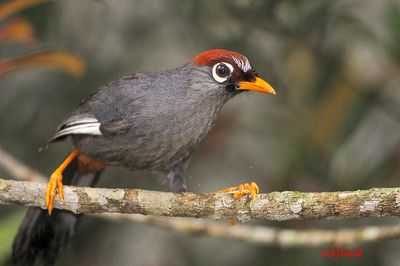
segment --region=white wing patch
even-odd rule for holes
[[[98,123],[98,120],[96,118],[92,117],[84,117],[76,120],[74,119],[70,121],[67,121],[64,125],[64,127],[67,127],[72,126],[78,124],[94,123]]]
[[[79,134],[98,135],[102,135],[101,131],[100,130],[100,123],[96,118],[90,117],[86,117],[88,118],[83,117],[83,118],[77,120],[73,120],[63,125],[61,130],[58,131],[50,141],[58,138],[64,136],[72,134]]]
[[[246,57],[245,60],[242,60],[236,57],[232,56],[232,57],[234,61],[237,65],[240,68],[245,72],[250,71],[252,68],[248,59]]]

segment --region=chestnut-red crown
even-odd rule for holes
[[[232,51],[221,49],[212,49],[214,50],[209,50],[202,53],[198,55],[191,60],[194,63],[199,66],[207,66],[211,67],[215,64],[219,62],[227,62],[231,64],[235,65],[243,71],[246,72],[253,70],[248,59],[244,56],[238,53]]]

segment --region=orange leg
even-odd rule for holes
[[[256,195],[259,193],[259,189],[258,185],[254,182],[250,183],[249,185],[249,183],[241,184],[238,186],[232,187],[218,191],[218,192],[231,193],[232,193],[234,198],[237,199],[241,198],[244,195],[250,195],[251,199],[252,199],[252,203],[254,203]]]
[[[60,199],[63,204],[64,202],[64,196],[62,180],[63,178],[62,174],[63,172],[72,161],[77,157],[79,153],[79,149],[76,149],[71,152],[58,168],[54,171],[50,177],[47,188],[46,195],[46,206],[48,210],[49,215],[51,215],[53,207],[54,201],[58,189],[58,194]]]

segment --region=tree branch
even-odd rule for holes
[[[400,188],[377,188],[366,190],[339,192],[305,193],[292,191],[276,192],[258,195],[253,205],[247,196],[237,200],[230,195],[223,193],[198,194],[190,193],[172,193],[134,189],[112,189],[64,186],[65,204],[61,204],[57,197],[55,204],[55,208],[67,210],[77,213],[99,213],[108,212],[131,213],[162,216],[187,217],[208,217],[216,219],[232,218],[241,222],[255,219],[260,220],[279,220],[337,218],[400,216]],[[0,203],[44,207],[44,198],[46,185],[42,183],[23,181],[16,181],[0,179]]]
[[[333,245],[340,245],[353,244],[363,242],[370,242],[400,237],[400,225],[369,226],[358,228],[347,228],[336,230],[322,230],[308,229],[304,230],[292,229],[281,229],[264,226],[253,226],[243,225],[229,226],[224,223],[211,222],[204,219],[165,217],[146,215],[131,215],[115,213],[94,214],[102,219],[123,220],[129,220],[138,223],[153,225],[186,234],[205,235],[215,237],[221,237],[238,240],[250,243],[287,247]],[[45,182],[46,178],[41,174],[25,165],[8,153],[0,148],[0,166],[13,176],[20,179],[27,179],[41,182]],[[398,203],[397,194],[395,198],[396,206]],[[346,192],[341,196],[346,198]],[[296,210],[296,206],[292,206],[292,209]]]

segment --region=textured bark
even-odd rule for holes
[[[77,213],[99,213],[108,212],[131,213],[162,216],[191,217],[208,217],[216,219],[227,218],[232,218],[242,222],[253,219],[262,220],[322,219],[327,218],[344,218],[361,217],[400,216],[400,188],[376,188],[365,190],[338,192],[307,193],[291,191],[277,192],[257,195],[255,203],[251,205],[251,200],[246,196],[236,201],[231,195],[222,193],[197,194],[191,193],[184,193],[180,194],[132,189],[113,189],[74,187],[65,186],[65,204],[61,204],[57,197],[54,208],[64,209]],[[44,199],[46,184],[26,181],[16,181],[0,179],[0,203],[45,207]]]

